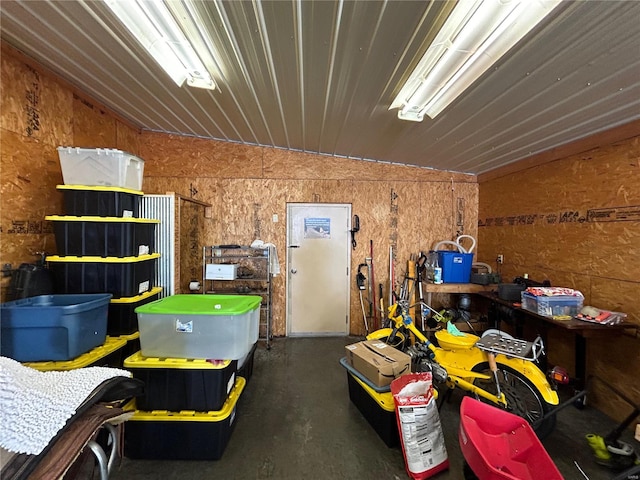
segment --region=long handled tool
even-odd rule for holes
[[[360,302],[362,310],[363,316],[363,320],[366,334],[368,335],[369,331],[367,317],[365,310],[364,302],[362,293],[366,288],[365,284],[366,278],[361,271],[362,267],[367,267],[367,263],[361,263],[358,267],[356,278],[356,282],[358,287],[359,293]]]
[[[366,286],[367,294],[367,302],[369,306],[368,318],[373,320],[374,316],[373,310],[375,306],[373,302],[373,290],[374,286],[372,283],[372,267],[371,263],[372,259],[366,256],[365,261],[367,268],[368,281]],[[376,325],[372,322],[372,328],[376,330]]]
[[[371,279],[370,284],[372,287],[370,292],[371,294],[370,300],[373,307],[374,305],[373,312],[373,323],[375,329],[379,328],[379,324],[377,319],[377,315],[375,307],[376,302],[375,295],[375,278],[374,274],[373,245],[373,240],[370,240],[370,275]]]
[[[383,290],[383,285],[381,282],[379,285],[379,293],[380,311],[379,309],[380,315],[380,324],[381,328],[385,328],[385,311],[384,307]]]

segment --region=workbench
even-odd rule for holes
[[[603,325],[575,319],[565,320],[559,320],[551,317],[543,316],[531,311],[523,309],[520,305],[500,299],[495,291],[479,291],[478,295],[490,301],[494,306],[499,305],[513,311],[515,324],[515,335],[518,339],[523,337],[523,328],[525,323],[534,324],[543,341],[546,349],[547,345],[547,332],[549,328],[561,328],[574,334],[575,378],[580,389],[586,380],[587,338],[601,338],[605,336],[619,335],[630,330],[637,332],[638,326],[629,322],[625,322],[615,325]],[[500,328],[500,320],[497,316],[495,328]]]

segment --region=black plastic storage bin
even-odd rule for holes
[[[154,287],[156,267],[156,261],[160,254],[156,253],[135,257],[86,257],[50,256],[45,259],[54,275],[54,287],[58,293],[111,293],[113,298],[132,297],[148,291]]]
[[[48,295],[54,293],[52,272],[44,266],[38,263],[34,264],[22,263],[19,268],[12,272],[10,281],[7,292],[7,301],[15,300],[42,295]]]
[[[400,445],[400,440],[396,417],[394,400],[390,390],[390,386],[382,387],[378,387],[374,385],[347,362],[346,358],[343,357],[339,362],[347,371],[349,398],[387,446],[391,448]]]
[[[75,185],[58,185],[57,189],[63,192],[64,196],[64,207],[66,215],[81,216],[124,217],[139,217],[139,207],[143,192],[139,191],[116,187],[110,187]]]
[[[53,226],[58,254],[62,256],[128,257],[154,253],[155,245],[155,231],[158,220],[134,218],[83,216],[48,216],[44,219],[53,222]]]
[[[151,412],[135,410],[134,415],[126,422],[124,446],[124,455],[129,458],[137,459],[184,460],[217,460],[221,458],[229,441],[237,419],[237,403],[246,383],[245,379],[239,377],[233,389],[221,410],[208,412],[196,412],[192,411],[176,412],[159,411]]]
[[[124,360],[124,367],[132,372],[134,378],[144,381],[145,385],[145,394],[136,398],[136,408],[147,411],[158,410],[179,411],[183,410],[206,411],[212,411],[221,409],[235,384],[237,365],[237,360],[225,360],[214,363],[203,359],[186,359],[147,357],[142,356],[141,352],[137,352]]]
[[[129,335],[139,331],[138,326],[137,315],[134,310],[139,306],[149,303],[158,299],[163,287],[155,287],[148,291],[133,297],[123,297],[111,300],[108,311],[107,335],[114,336]]]
[[[248,382],[251,377],[253,372],[254,358],[255,352],[257,348],[257,341],[253,346],[250,351],[245,357],[238,360],[238,376],[245,378]]]

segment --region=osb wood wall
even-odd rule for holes
[[[179,240],[176,246],[180,252],[180,260],[179,265],[176,265],[176,270],[179,280],[176,286],[177,293],[190,293],[189,285],[192,280],[201,281],[202,273],[202,246],[205,237],[204,234],[205,218],[203,206],[178,197],[177,201],[178,207],[178,214],[175,221],[179,224]]]
[[[50,223],[44,220],[45,215],[63,214],[63,196],[56,188],[63,180],[56,147],[65,146],[116,148],[136,153],[138,149],[139,131],[102,107],[24,56],[2,42],[0,78],[1,91],[0,110],[0,265],[10,264],[15,269],[22,263],[35,261],[34,252],[45,251],[50,254],[55,253],[55,244]],[[0,300],[4,300],[10,278],[4,276],[1,280]]]
[[[280,150],[158,134],[140,135],[138,129],[22,54],[2,42],[0,125],[1,145],[0,264],[11,264],[14,269],[21,263],[33,261],[38,250],[56,254],[51,225],[43,219],[46,215],[63,213],[62,196],[55,186],[63,183],[56,147],[116,148],[136,154],[146,161],[143,189],[147,194],[172,191],[213,204],[215,216],[205,221],[202,245],[217,243],[250,243],[257,238],[277,244],[282,268],[286,262],[285,242],[286,202],[321,202],[352,203],[354,213],[360,216],[362,229],[358,236],[358,247],[352,254],[353,269],[369,255],[369,240],[373,238],[376,282],[385,284],[385,298],[388,291],[389,245],[395,246],[394,262],[400,283],[409,254],[430,249],[438,240],[454,238],[459,231],[476,235],[477,213],[477,183],[473,176],[379,163],[339,159]],[[274,278],[274,333],[281,336],[286,331],[284,311],[285,298],[284,277]],[[189,245],[190,256],[180,262],[181,272],[187,272],[180,285],[193,275],[201,260],[200,248]],[[354,279],[352,283],[351,333],[358,334],[364,332]],[[4,301],[9,278],[3,277],[1,294]],[[273,213],[279,214],[280,222],[271,222]]]
[[[640,326],[640,306],[638,302],[640,287],[640,140],[640,131],[638,136],[594,149],[543,165],[480,183],[478,236],[481,256],[494,260],[499,253],[504,254],[503,277],[508,280],[525,273],[535,280],[549,279],[553,285],[579,289],[585,295],[585,304],[627,313],[629,321]],[[632,335],[598,337],[588,340],[588,372],[612,382],[634,400],[640,403],[640,385],[637,380],[640,369],[640,339]],[[552,363],[561,363],[573,367],[573,335],[558,329],[551,329],[548,352]],[[615,395],[596,388],[596,402],[621,418],[629,412],[629,407]]]
[[[389,246],[394,246],[396,281],[401,283],[410,254],[429,250],[437,241],[454,238],[459,232],[477,236],[477,185],[473,176],[387,164],[344,159],[262,147],[144,132],[140,141],[140,156],[145,159],[145,191],[152,194],[173,191],[213,205],[213,217],[204,221],[205,245],[224,244],[250,245],[256,238],[276,245],[282,273],[273,281],[273,335],[284,335],[286,331],[285,302],[286,247],[286,206],[288,202],[351,203],[353,214],[359,215],[361,229],[357,236],[357,248],[352,250],[351,317],[350,333],[359,335],[365,333],[355,280],[356,266],[370,256],[370,240],[373,240],[375,281],[383,284],[386,300],[389,286]],[[272,220],[275,213],[280,220],[275,224]]]

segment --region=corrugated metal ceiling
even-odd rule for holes
[[[483,173],[534,154],[640,118],[640,1],[591,1],[565,2],[554,17],[528,37],[440,116],[417,123],[402,121],[388,108],[397,91],[453,4],[445,1],[190,1],[201,27],[203,56],[221,90],[211,91],[176,86],[116,20],[102,2],[90,1],[1,1],[2,39],[40,62],[143,129],[299,150],[353,158],[391,162],[473,173]]]

